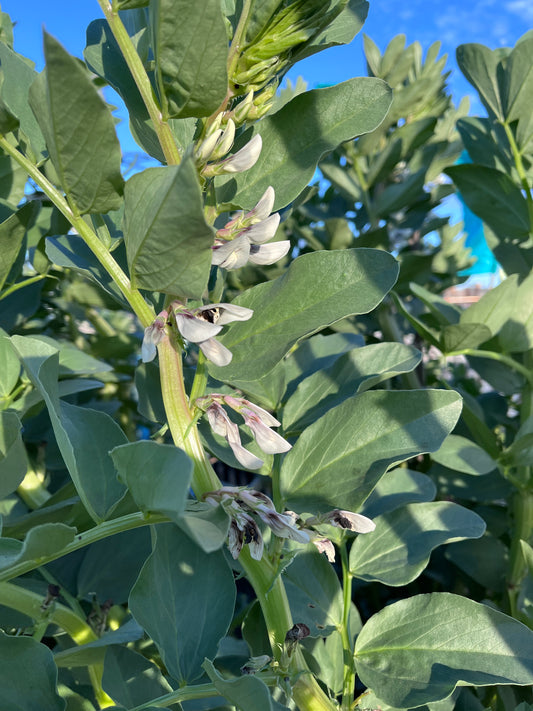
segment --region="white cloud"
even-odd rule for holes
[[[505,8],[509,11],[514,13],[520,16],[524,21],[524,22],[533,23],[533,5],[530,0],[509,0],[505,4]]]

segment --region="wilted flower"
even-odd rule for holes
[[[220,366],[228,365],[232,358],[231,352],[214,338],[222,329],[223,325],[235,321],[246,321],[254,314],[251,309],[231,304],[221,303],[212,304],[193,309],[188,309],[179,302],[174,302],[173,311],[177,327],[183,338],[190,342],[197,343],[207,359]]]
[[[296,525],[297,517],[291,512],[281,513],[277,512],[271,499],[261,492],[243,487],[222,487],[218,490],[209,492],[204,495],[204,499],[213,505],[220,504],[231,518],[230,528],[228,538],[228,546],[234,558],[238,557],[243,545],[247,543],[250,547],[252,557],[260,560],[263,550],[263,540],[259,529],[251,514],[256,514],[272,531],[278,537],[291,539],[304,544],[310,541],[310,532],[301,529]]]
[[[239,462],[248,469],[259,469],[264,462],[242,446],[238,426],[230,420],[222,405],[227,405],[242,415],[246,424],[250,429],[260,448],[268,454],[282,453],[291,449],[291,445],[279,434],[270,429],[273,425],[278,427],[281,423],[265,410],[245,399],[226,395],[214,393],[196,400],[196,406],[205,410],[212,428],[215,433],[225,437]]]
[[[165,310],[160,312],[152,324],[145,329],[144,334],[141,351],[141,356],[144,363],[152,361],[155,358],[157,346],[161,341],[165,335],[165,328],[168,317],[168,312]]]
[[[284,256],[290,248],[290,241],[285,240],[268,244],[263,244],[275,236],[279,224],[280,218],[278,213],[270,214],[274,203],[275,196],[274,189],[269,186],[255,207],[247,213],[238,215],[217,232],[213,249],[212,264],[230,270],[240,268],[250,261],[254,263],[264,265],[274,263]]]
[[[335,563],[335,547],[330,539],[323,537],[318,538],[314,538],[311,542],[315,545],[319,552],[324,553],[330,563]]]

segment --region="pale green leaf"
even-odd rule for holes
[[[235,299],[233,303],[250,308],[255,312],[250,321],[234,323],[219,340],[233,352],[233,360],[227,367],[210,366],[210,370],[215,378],[235,382],[258,380],[272,369],[297,341],[349,315],[367,313],[380,303],[397,278],[398,264],[391,255],[382,251],[366,249],[315,252],[298,257],[283,275],[277,279],[251,288]]]
[[[28,468],[26,450],[21,437],[21,423],[16,414],[11,411],[5,410],[0,412],[0,498],[4,498],[15,491],[26,475]],[[5,343],[8,339],[2,339]]]
[[[350,398],[331,410],[304,431],[283,461],[280,477],[281,492],[290,509],[308,511],[324,511],[335,507],[357,511],[387,469],[391,466],[422,453],[436,451],[454,426],[461,411],[461,400],[456,393],[439,390],[417,391],[370,391]]]
[[[410,504],[385,515],[375,518],[376,529],[368,534],[358,536],[350,551],[350,570],[355,577],[367,581],[377,581],[390,586],[401,586],[406,585],[418,577],[428,564],[432,550],[443,544],[482,536],[486,526],[482,518],[472,511],[451,502],[429,502]]]
[[[449,435],[438,450],[432,454],[432,459],[442,465],[450,469],[472,475],[482,475],[487,474],[497,467],[497,463],[479,445],[464,437],[457,435]]]
[[[513,685],[529,686],[533,678],[533,632],[516,620],[493,608],[451,593],[435,593],[427,595],[418,595],[389,605],[372,617],[364,626],[356,641],[355,658],[357,672],[362,682],[386,702],[399,708],[411,708],[446,698],[459,683],[476,686]]]

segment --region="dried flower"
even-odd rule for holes
[[[335,563],[335,548],[331,540],[325,538],[314,538],[311,542],[315,545],[319,552],[324,553],[330,563]]]

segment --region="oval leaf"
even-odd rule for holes
[[[280,278],[253,287],[235,299],[233,303],[250,308],[255,312],[250,321],[234,323],[225,335],[220,338],[221,342],[233,352],[233,361],[226,367],[211,366],[210,370],[215,378],[235,382],[255,381],[268,373],[283,357],[297,341],[349,315],[367,313],[378,305],[396,281],[398,270],[397,260],[384,251],[367,249],[351,249],[347,250],[315,252],[298,257]]]
[[[419,391],[370,391],[350,398],[329,412],[305,430],[283,461],[280,477],[281,492],[289,507],[297,510],[322,512],[332,508],[341,508],[357,511],[389,466],[426,452],[435,451],[455,425],[461,410],[461,399],[456,393],[442,390]]]
[[[391,88],[381,79],[363,77],[351,79],[335,86],[306,92],[297,96],[276,113],[259,122],[235,144],[236,150],[248,143],[257,132],[262,136],[264,148],[256,164],[249,170],[237,176],[225,176],[217,181],[217,198],[219,202],[232,204],[251,210],[269,186],[274,188],[276,195],[274,210],[278,210],[293,201],[310,181],[320,158],[343,142],[373,130],[380,124],[387,113],[391,102]]]
[[[207,554],[192,542],[174,524],[163,524],[156,527],[156,541],[153,553],[143,567],[130,596],[130,608],[133,615],[158,646],[165,665],[171,676],[182,684],[192,681],[202,675],[202,664],[205,657],[214,658],[219,640],[224,636],[232,619],[235,600],[235,587],[232,573],[226,562],[222,552]]]
[[[350,555],[350,570],[354,576],[366,581],[378,581],[391,586],[406,585],[417,577],[427,565],[433,549],[446,543],[482,536],[486,527],[482,518],[470,510],[450,502],[428,502],[430,503],[411,504],[375,519],[376,528],[371,534],[358,537],[351,548]]]
[[[150,168],[130,178],[126,184],[125,197],[124,236],[132,284],[137,287],[170,294],[199,299],[207,286],[212,256],[211,247],[214,241],[214,230],[205,222],[202,195],[193,158],[189,154],[180,165],[160,168]]]
[[[372,689],[378,697],[392,706],[405,709],[447,698],[459,682],[469,685],[483,686],[503,684],[530,685],[533,678],[533,632],[519,622],[492,608],[449,592],[416,596],[391,604],[375,615],[365,624],[356,641],[355,658],[357,672],[363,684]]]
[[[432,454],[432,459],[445,467],[468,474],[475,475],[482,475],[487,474],[497,467],[496,462],[478,445],[466,438],[456,435],[449,435],[438,450]]]

